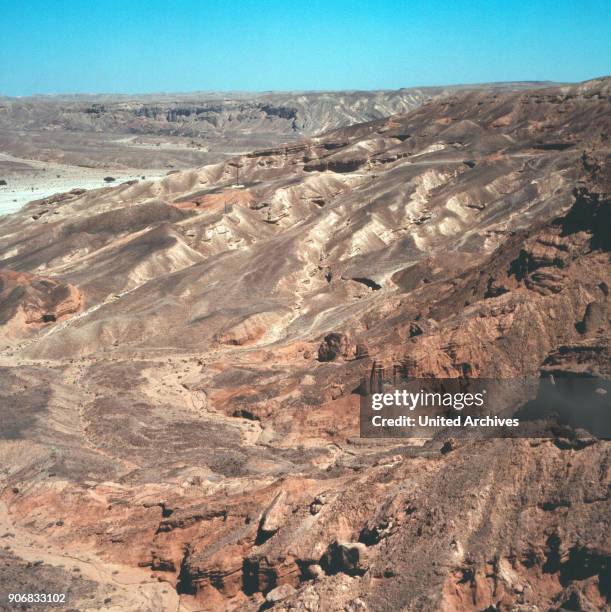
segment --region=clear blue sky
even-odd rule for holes
[[[81,92],[140,92],[218,90],[365,89],[514,80],[578,81],[611,73],[611,0],[447,0],[376,0],[299,0],[198,0],[0,0],[0,95]]]

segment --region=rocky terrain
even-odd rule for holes
[[[430,97],[445,94],[441,88],[370,92],[311,92],[255,94],[228,93],[168,94],[133,96],[46,96],[26,98],[0,98],[0,147],[18,157],[96,167],[112,164],[118,167],[153,168],[170,167],[187,168],[218,161],[231,155],[308,136],[335,128],[411,110]],[[516,83],[515,87],[529,86]]]
[[[611,79],[600,79],[578,85],[520,91],[458,91],[424,102],[415,110],[285,143],[164,177],[39,200],[0,220],[0,412],[4,424],[0,446],[0,535],[9,586],[27,584],[35,567],[46,590],[67,593],[71,609],[372,611],[608,609],[610,597],[609,441],[593,439],[431,440],[421,444],[359,438],[359,383],[375,363],[400,366],[410,377],[538,377],[543,372],[608,378],[611,221],[609,148]]]
[[[94,189],[104,186],[106,176],[120,183],[143,177],[158,178],[178,168],[190,168],[223,160],[237,153],[296,139],[333,128],[411,110],[430,97],[443,95],[445,90],[437,88],[392,91],[265,94],[217,93],[126,96],[116,95],[37,96],[22,98],[0,98],[0,215],[16,211],[28,202],[75,189]],[[495,89],[529,87],[529,83],[494,85]]]
[[[380,91],[255,93],[216,93],[124,95],[70,95],[19,97],[0,97],[0,215],[16,211],[27,202],[74,189],[95,189],[103,186],[106,176],[124,182],[141,177],[158,178],[169,172],[217,162],[237,154],[296,140],[335,128],[380,118],[414,109],[427,99],[438,98],[456,90],[484,88],[491,91],[525,90],[537,86],[532,81],[469,86],[437,87]]]
[[[494,91],[526,90],[542,84],[529,82],[484,85],[417,88],[394,90],[368,91],[258,93],[220,92],[181,94],[37,96],[21,98],[0,97],[0,150],[21,158],[94,167],[106,167],[111,164],[117,167],[145,169],[167,167],[187,168],[218,161],[234,154],[315,135],[329,130],[412,110],[427,100],[467,88]]]

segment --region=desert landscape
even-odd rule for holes
[[[0,213],[13,212],[29,201],[80,188],[92,189],[105,186],[104,178],[126,181],[142,178],[159,178],[169,172],[217,162],[242,152],[247,153],[259,147],[297,140],[303,136],[412,109],[424,100],[442,93],[442,88],[400,91],[274,94],[263,95],[219,93],[125,96],[41,96],[21,99],[0,97],[0,181]]]
[[[384,91],[269,93],[265,94],[215,92],[186,94],[38,96],[19,98],[0,97],[0,214],[14,212],[29,202],[76,189],[97,189],[112,183],[163,177],[168,173],[214,163],[261,148],[292,142],[336,128],[377,119],[416,108],[424,101],[455,91],[485,87],[493,91],[522,90],[544,85],[520,82],[473,86],[434,87]]]
[[[292,94],[69,98],[0,99],[0,178],[6,176],[0,231],[0,607],[8,610],[8,592],[64,592],[69,610],[256,610],[301,611],[606,610],[611,599],[609,440],[564,434],[552,438],[464,440],[441,436],[417,442],[359,437],[359,385],[376,364],[399,365],[409,378],[526,378],[579,376],[604,381],[611,377],[609,307],[611,229],[611,78],[572,84],[521,83],[375,92]]]

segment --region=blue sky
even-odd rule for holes
[[[456,0],[350,1],[199,0],[103,0],[0,0],[0,95],[83,92],[138,92],[224,90],[366,89],[515,80],[578,81],[611,73],[611,0],[552,1],[544,0]]]

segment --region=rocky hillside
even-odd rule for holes
[[[110,95],[43,96],[24,98],[0,98],[0,147],[2,151],[24,158],[86,166],[116,165],[141,168],[190,167],[220,160],[230,154],[295,140],[337,128],[410,111],[429,99],[446,95],[458,87],[433,87],[394,90],[322,92],[159,94],[127,96]],[[537,84],[525,82],[495,84],[471,87],[497,91],[529,89]]]
[[[610,197],[609,150],[611,81],[603,79],[575,86],[527,91],[470,91],[430,100],[413,110],[170,176],[36,202],[0,222],[0,267],[5,269],[0,312],[9,328],[0,357],[0,414],[9,425],[0,444],[0,481],[9,553],[24,561],[34,561],[61,586],[67,578],[57,570],[68,554],[99,595],[126,609],[175,609],[179,598],[181,610],[363,610],[606,609],[609,605],[609,442],[593,439],[430,441],[420,446],[358,438],[358,383],[376,362],[401,365],[410,376],[528,378],[549,370],[609,378]],[[24,316],[34,305],[54,317]]]

